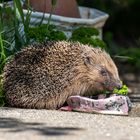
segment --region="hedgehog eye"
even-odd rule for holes
[[[107,76],[107,73],[105,69],[102,69],[101,72],[102,77],[103,76]]]

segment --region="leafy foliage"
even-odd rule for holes
[[[23,12],[22,6],[21,5],[21,1],[17,0],[13,0],[13,8],[6,3],[3,3],[3,0],[0,6],[0,106],[3,106],[5,102],[5,99],[3,91],[3,86],[2,75],[4,66],[6,62],[10,55],[14,54],[16,51],[20,50],[22,46],[27,44],[28,42],[27,32],[28,30],[30,19],[31,11],[28,10],[26,17],[24,17]],[[21,22],[20,20],[21,18]]]
[[[140,58],[139,60],[140,56],[140,49],[138,48],[131,48],[127,49],[121,49],[120,53],[118,54],[121,56],[126,56],[129,58],[125,60],[129,63],[129,64],[133,66],[134,69],[140,69]]]
[[[100,39],[99,38],[99,31],[97,29],[89,27],[80,27],[76,29],[75,29],[72,34],[72,38],[71,36],[70,40],[77,41],[78,41],[84,44],[88,44],[93,46],[96,47],[106,48],[106,44]]]
[[[85,6],[99,9],[109,14],[110,17],[109,18],[104,28],[104,33],[108,31],[111,31],[115,37],[115,39],[118,38],[122,39],[122,36],[124,40],[120,40],[124,42],[126,38],[131,40],[127,40],[129,41],[135,39],[140,36],[140,33],[138,29],[139,29],[140,19],[137,13],[140,13],[140,0],[87,0],[77,0],[78,4],[82,6]]]
[[[61,31],[57,30],[57,27],[53,25],[50,25],[48,29],[47,26],[48,28],[48,24],[43,24],[45,25],[41,25],[37,27],[30,27],[28,33],[28,35],[31,41],[32,40],[34,42],[43,42],[45,40],[65,40],[67,39],[65,34]]]

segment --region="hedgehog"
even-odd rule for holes
[[[61,107],[69,97],[74,95],[87,96],[94,93],[94,91],[102,91],[104,90],[113,91],[114,88],[121,88],[122,83],[119,77],[117,68],[115,64],[111,58],[109,54],[100,48],[82,44],[77,42],[57,41],[46,41],[39,44],[35,44],[29,45],[14,55],[5,66],[4,71],[4,81],[3,85],[6,98],[9,105],[13,107],[25,108],[46,109],[57,109]]]

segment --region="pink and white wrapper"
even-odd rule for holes
[[[100,99],[94,100],[96,99],[91,99],[86,97],[78,96],[70,96],[67,100],[68,107],[61,107],[60,110],[69,111],[76,111],[92,113],[108,114],[117,115],[128,115],[128,113],[131,107],[131,103],[128,97],[126,96],[119,96],[113,95],[108,98]]]

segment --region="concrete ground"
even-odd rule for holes
[[[93,114],[74,112],[68,112],[48,110],[37,110],[27,109],[5,108],[0,108],[0,140],[56,140],[110,140],[140,140],[140,104],[136,104],[133,108],[129,115],[130,116],[117,116],[107,115]]]

